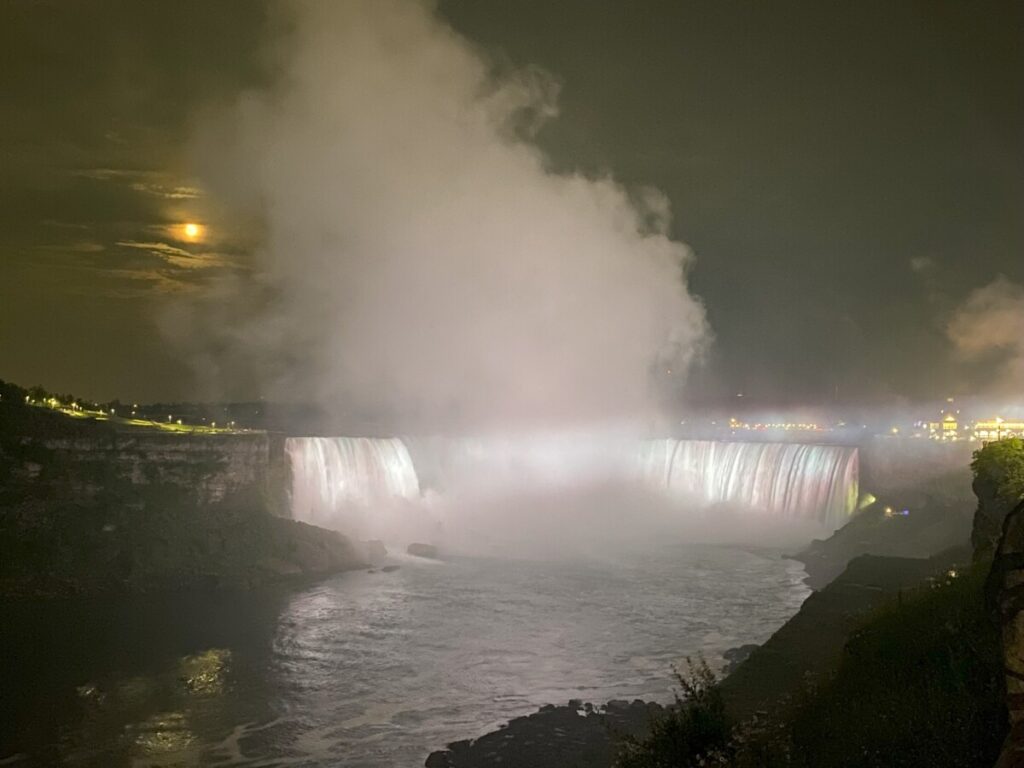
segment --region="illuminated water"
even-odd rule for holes
[[[293,480],[292,497],[293,517],[316,524],[325,513],[346,505],[367,506],[391,498],[417,498],[420,493],[416,472],[404,443],[399,439],[325,438],[312,437],[286,440],[286,448],[290,461]]]
[[[815,444],[728,442],[666,439],[643,441],[605,436],[535,435],[520,438],[458,439],[436,438],[372,439],[344,437],[322,438],[289,438],[286,443],[293,477],[293,513],[297,518],[329,526],[339,512],[388,499],[420,501],[422,491],[435,491],[442,497],[512,496],[524,489],[534,491],[577,489],[614,481],[663,496],[667,503],[675,503],[677,517],[686,517],[712,504],[726,504],[747,515],[781,523],[813,523],[829,534],[843,525],[854,509],[858,492],[858,454],[855,448]],[[336,526],[350,532],[353,521],[344,517]]]
[[[140,766],[183,765],[415,766],[448,741],[478,735],[504,721],[548,702],[644,697],[666,700],[670,694],[670,666],[687,654],[702,652],[714,663],[725,648],[763,640],[795,611],[807,594],[800,567],[773,552],[711,546],[664,545],[611,560],[583,559],[569,562],[457,559],[441,564],[404,557],[397,572],[347,573],[297,592],[218,597],[155,598],[114,604],[80,602],[6,609],[0,640],[5,675],[0,690],[0,760],[6,765]]]
[[[858,454],[855,448],[812,444],[708,441],[696,440],[658,440],[645,443],[641,451],[641,471],[646,479],[673,494],[694,496],[705,503],[731,502],[777,520],[814,520],[831,532],[846,523],[856,504],[858,492]]]

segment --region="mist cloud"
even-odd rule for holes
[[[274,53],[275,79],[266,90],[245,95],[231,112],[208,123],[202,135],[205,180],[215,195],[260,220],[266,234],[252,278],[217,292],[216,307],[198,308],[175,326],[216,346],[243,349],[267,382],[265,395],[308,399],[371,411],[448,417],[466,422],[605,418],[638,414],[649,406],[661,387],[678,388],[707,335],[703,306],[687,291],[686,270],[693,257],[685,246],[668,238],[668,200],[652,189],[630,193],[611,179],[554,173],[530,138],[557,110],[557,83],[534,68],[497,74],[477,49],[438,19],[431,4],[395,0],[354,0],[350,2],[295,4],[282,17],[283,35]],[[217,356],[196,351],[208,370]]]
[[[972,361],[986,356],[992,359],[993,381],[994,388],[1009,387],[1019,390],[1024,379],[1024,287],[1010,281],[1003,276],[971,292],[952,317],[947,329],[949,337],[962,358]]]

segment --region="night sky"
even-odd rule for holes
[[[443,0],[438,11],[458,32],[478,44],[497,68],[536,65],[560,82],[559,115],[536,136],[554,169],[611,174],[629,188],[652,184],[672,201],[673,234],[696,252],[690,287],[704,302],[715,339],[688,390],[701,403],[741,392],[757,403],[895,402],[981,391],[1003,375],[1004,357],[1021,354],[1024,323],[1012,309],[1024,268],[1024,5],[1013,2],[626,2],[606,0]],[[203,396],[181,354],[165,342],[168,305],[225,276],[251,279],[250,256],[259,243],[259,224],[236,219],[203,189],[193,128],[205,113],[267,77],[271,22],[256,2],[40,2],[4,0],[0,16],[0,378],[103,399],[168,400]],[[957,356],[947,328],[970,294],[1002,276],[1010,310],[1000,316],[1017,330],[970,361]],[[259,396],[259,383],[248,379],[225,388],[224,397]],[[188,220],[207,224],[206,234],[192,242],[180,228]]]

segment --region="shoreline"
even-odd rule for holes
[[[913,588],[963,561],[964,551],[952,551],[930,558],[901,558],[864,555],[852,559],[840,575],[820,590],[812,592],[797,611],[765,643],[741,645],[722,653],[728,665],[718,681],[729,712],[742,719],[786,700],[800,689],[809,676],[825,674],[839,656],[848,637],[865,617],[904,590]],[[532,768],[609,768],[614,757],[617,736],[642,734],[654,716],[664,713],[669,706],[637,699],[630,702],[616,700],[600,706],[573,700],[563,705],[549,704],[478,737],[451,742],[444,748],[431,752],[424,764],[428,768],[494,768],[512,765],[528,765]]]

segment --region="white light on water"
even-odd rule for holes
[[[813,523],[831,531],[841,526],[854,510],[858,496],[858,458],[856,449],[815,444],[585,438],[578,436],[547,435],[510,438],[289,438],[286,445],[293,476],[293,514],[299,519],[325,525],[356,508],[371,516],[395,501],[418,502],[426,491],[447,498],[480,500],[551,492],[564,493],[611,484],[633,487],[677,503],[681,515],[700,507],[725,504],[767,520]]]
[[[292,507],[295,518],[312,522],[327,520],[345,507],[375,505],[395,498],[418,499],[420,491],[415,469],[405,445],[400,439],[340,438],[313,437],[309,438],[289,438],[286,442],[286,450],[290,459],[293,484]]]

